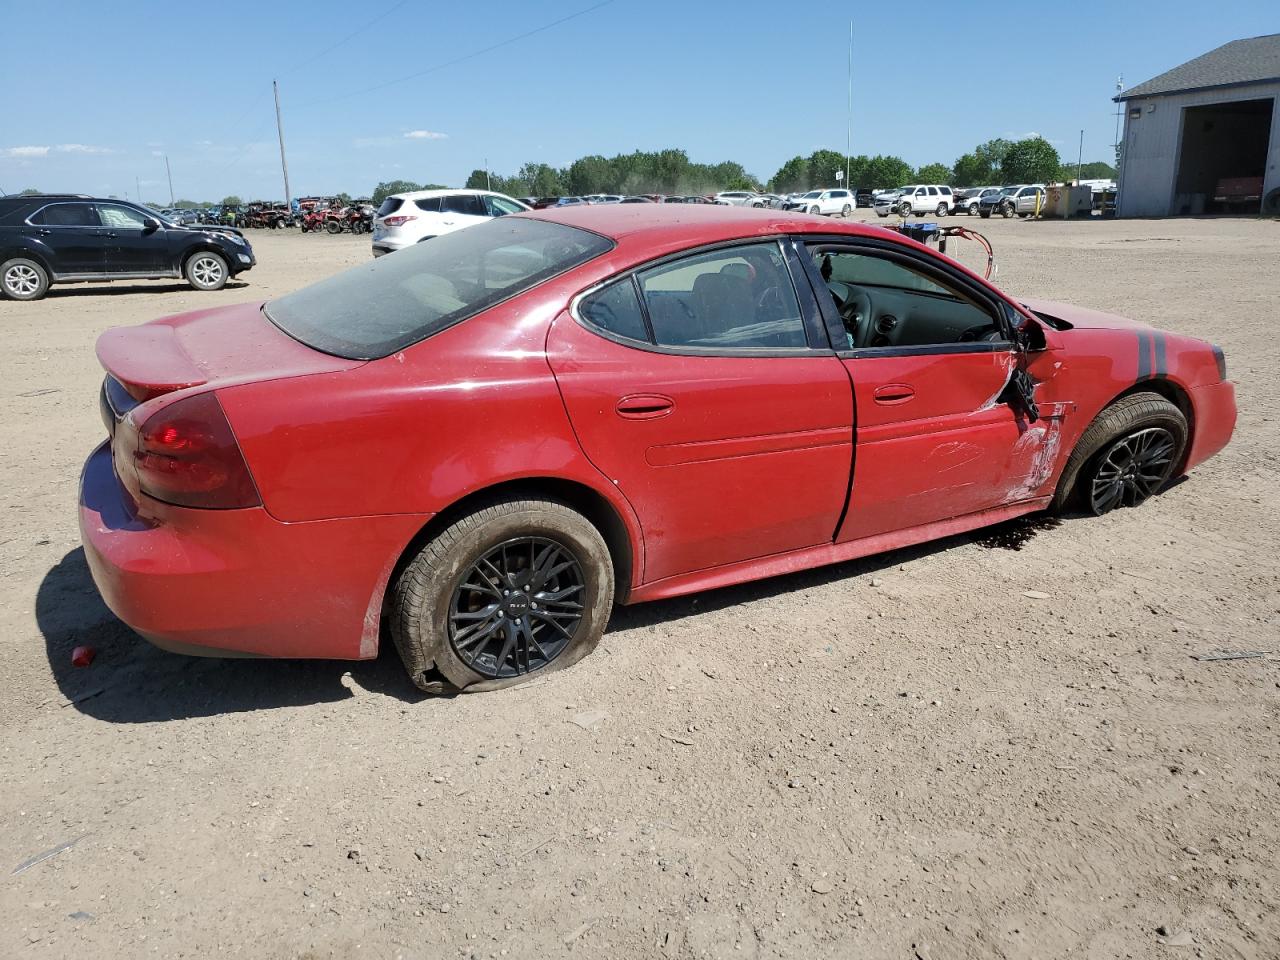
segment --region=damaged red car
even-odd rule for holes
[[[197,311],[103,334],[96,349],[106,372],[100,403],[108,437],[84,466],[79,514],[88,563],[106,603],[130,627],[159,646],[192,654],[373,658],[383,637],[394,642],[414,682],[427,691],[497,689],[575,662],[597,645],[613,605],[665,598],[903,547],[1041,510],[1077,509],[1097,514],[1137,505],[1229,442],[1237,411],[1222,352],[1208,343],[1087,309],[1012,299],[950,258],[884,229],[842,221],[729,207],[619,205],[541,211],[503,218],[421,244],[271,301]]]

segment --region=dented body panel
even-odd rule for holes
[[[139,401],[127,416],[139,419],[202,390],[216,393],[262,501],[248,510],[198,510],[157,503],[118,477],[106,445],[89,458],[81,484],[81,526],[90,566],[107,603],[123,620],[157,643],[263,655],[362,658],[375,656],[385,594],[395,569],[434,522],[496,488],[532,490],[599,507],[592,519],[608,523],[624,603],[667,597],[895,549],[1045,508],[1080,435],[1110,402],[1134,389],[1154,389],[1181,404],[1192,427],[1184,469],[1224,447],[1235,423],[1234,389],[1211,345],[1101,313],[1042,301],[1015,302],[955,263],[914,242],[867,225],[735,208],[679,209],[635,204],[531,215],[599,232],[615,242],[611,251],[386,357],[358,362],[319,353],[273,328],[256,304],[206,311],[105,334],[98,348],[103,364]],[[640,349],[584,324],[572,307],[581,293],[661,258],[749,239],[784,244],[835,235],[864,240],[929,259],[1009,309],[1023,341],[875,355],[812,340],[808,350],[736,355]],[[805,317],[819,317],[824,294],[793,262],[790,268]],[[1022,379],[1034,384],[1034,403],[1013,389]]]

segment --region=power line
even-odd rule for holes
[[[310,102],[302,105],[302,109],[309,107],[329,104],[375,92],[390,86],[409,81],[470,60],[546,31],[570,21],[586,15],[617,1],[615,0],[602,0],[591,6],[489,46],[427,68],[409,75],[383,82],[371,87],[330,98]]]

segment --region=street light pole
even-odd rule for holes
[[[280,150],[285,194],[284,201],[287,208],[292,209],[291,199],[283,133],[278,85],[277,81],[273,80],[273,88]]]
[[[847,70],[848,89],[847,110],[846,164],[845,168],[844,187],[849,190],[850,184],[849,180],[850,174],[852,91],[853,30],[853,21],[851,20],[849,26],[848,65]]]
[[[166,169],[170,193],[170,208],[174,207],[175,201],[169,159],[166,153],[165,157]]]

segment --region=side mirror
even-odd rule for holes
[[[158,230],[161,226],[161,222],[154,218],[149,217],[144,220],[143,229],[143,233],[150,233]]]

